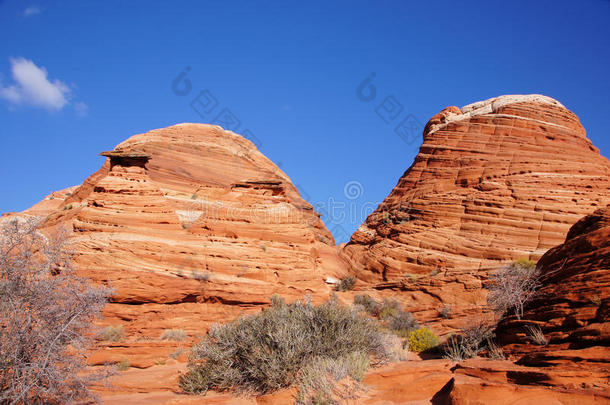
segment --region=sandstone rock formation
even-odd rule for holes
[[[542,370],[536,379],[538,384],[554,385],[570,388],[586,388],[594,390],[605,390],[610,397],[610,303],[610,205],[578,221],[570,230],[564,243],[548,251],[539,261],[539,268],[542,276],[539,294],[528,306],[521,320],[511,316],[502,320],[497,329],[496,333],[506,352],[510,353],[519,364],[530,367],[537,367]],[[532,327],[540,329],[549,343],[545,345],[536,344],[529,331]]]
[[[541,95],[503,96],[461,107],[447,107],[426,124],[419,153],[388,197],[354,234],[342,253],[351,263],[358,277],[376,284],[376,288],[400,292],[403,301],[424,320],[439,320],[438,312],[445,306],[457,317],[476,314],[485,303],[485,293],[481,288],[486,279],[487,271],[518,258],[538,259],[548,249],[560,243],[571,225],[584,215],[610,202],[610,162],[591,144],[577,117],[557,101]],[[450,320],[442,320],[445,325],[457,326]]]
[[[432,118],[426,127],[420,153],[389,196],[352,237],[339,256],[332,237],[310,205],[302,199],[288,177],[244,138],[214,125],[182,124],[134,136],[104,154],[106,162],[80,186],[54,193],[20,215],[42,216],[47,229],[66,228],[78,269],[95,281],[113,286],[115,293],[106,309],[103,325],[123,325],[126,337],[120,342],[102,342],[89,359],[92,366],[112,362],[128,368],[112,380],[114,387],[97,387],[105,402],[126,404],[201,403],[201,398],[179,394],[177,374],[184,370],[189,347],[212,323],[229,321],[242,314],[259,311],[275,292],[291,300],[309,294],[316,301],[327,300],[332,290],[326,279],[343,277],[349,271],[361,278],[354,291],[338,295],[346,305],[363,290],[377,299],[395,297],[441,335],[462,326],[465,318],[477,316],[486,303],[484,286],[488,271],[522,256],[536,260],[551,247],[563,242],[570,226],[584,215],[610,203],[610,164],[587,139],[577,117],[553,99],[536,96],[504,96],[459,108],[450,106]],[[608,268],[609,212],[607,208],[573,225],[565,244],[551,250],[539,261],[545,273],[543,295],[529,307],[523,320],[505,318],[497,333],[512,361],[469,360],[456,365],[441,359],[413,359],[370,370],[363,381],[369,388],[359,403],[513,404],[518,403],[603,403],[608,401]],[[263,404],[292,403],[293,389],[255,398],[236,397],[230,393],[208,393],[204,402],[220,404]],[[550,346],[534,347],[524,334],[525,324],[538,324],[550,340]],[[181,329],[187,333],[184,341],[161,340],[164,330]]]
[[[324,282],[327,276],[339,277],[345,272],[343,263],[337,256],[332,236],[309,204],[302,199],[288,177],[244,138],[217,126],[194,124],[182,124],[133,136],[102,156],[108,157],[103,166],[80,186],[53,194],[22,214],[47,217],[44,226],[48,229],[67,228],[69,248],[75,253],[75,263],[80,272],[96,282],[109,284],[115,291],[105,311],[104,325],[123,326],[126,334],[124,342],[104,344],[91,358],[91,364],[128,362],[131,367],[147,368],[186,348],[189,344],[159,340],[165,329],[183,329],[187,334],[187,342],[191,343],[206,331],[210,324],[233,319],[243,312],[257,311],[276,293],[293,300],[310,294],[317,301],[328,299],[332,287]]]

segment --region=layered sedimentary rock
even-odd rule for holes
[[[581,219],[570,230],[564,243],[548,251],[538,262],[542,285],[535,299],[530,303],[521,319],[511,316],[503,319],[498,326],[496,333],[504,348],[519,364],[544,370],[538,378],[541,384],[604,390],[610,399],[610,323],[610,206]],[[539,328],[548,343],[536,342],[532,335],[531,328]]]
[[[570,226],[585,214],[608,203],[610,196],[610,162],[593,146],[576,116],[557,101],[541,95],[503,96],[465,106],[445,108],[428,122],[423,134],[423,142],[413,164],[404,174],[388,197],[354,234],[342,253],[351,263],[357,277],[376,284],[379,289],[401,290],[405,303],[427,320],[436,318],[445,307],[455,315],[474,313],[485,304],[485,294],[482,288],[489,270],[519,258],[536,260],[550,248],[562,242]]]
[[[92,357],[93,364],[126,360],[134,367],[149,367],[178,349],[178,343],[159,340],[165,329],[183,329],[191,341],[205,332],[211,323],[228,321],[243,312],[256,311],[276,293],[293,300],[309,295],[315,300],[325,300],[332,289],[324,282],[327,276],[340,277],[344,267],[336,253],[332,237],[310,205],[302,199],[288,177],[244,138],[216,125],[182,124],[133,136],[102,156],[107,158],[103,166],[79,187],[54,194],[24,213],[45,217],[44,226],[50,230],[57,227],[68,229],[68,243],[79,271],[94,281],[110,285],[115,291],[105,311],[104,324],[124,326],[126,336],[123,343],[110,344]]]

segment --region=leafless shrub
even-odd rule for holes
[[[490,339],[488,339],[487,342],[487,353],[489,358],[495,360],[503,360],[506,358],[502,349],[498,346]]]
[[[316,385],[313,374],[335,373],[335,366],[346,367],[352,378],[357,379],[361,374],[356,366],[358,356],[366,356],[374,365],[391,360],[394,339],[382,332],[377,322],[349,308],[341,306],[335,299],[319,306],[314,306],[309,301],[287,304],[279,297],[272,297],[272,306],[259,314],[242,318],[221,326],[213,327],[205,338],[192,349],[187,372],[180,377],[180,386],[185,392],[205,394],[209,388],[221,391],[232,389],[242,393],[266,393],[302,382],[301,378],[305,375],[311,376],[306,385]]]
[[[527,325],[526,327],[529,333],[529,337],[532,342],[538,345],[547,345],[548,341],[540,327],[536,325]]]
[[[354,352],[339,358],[319,357],[313,358],[303,369],[300,376],[300,380],[297,397],[295,403],[298,404],[333,404],[337,402],[333,398],[340,398],[345,400],[352,399],[357,399],[357,393],[361,386],[359,383],[363,378],[365,373],[369,366],[369,358],[367,354],[360,352]],[[338,383],[343,380],[342,384]]]
[[[206,282],[210,281],[212,275],[208,272],[200,272],[197,270],[192,270],[192,275],[193,279],[194,279],[201,282]]]
[[[127,359],[123,359],[118,363],[117,364],[117,370],[120,371],[124,371],[128,370],[131,366],[131,364]]]
[[[187,335],[185,331],[181,329],[167,329],[169,330],[164,330],[164,331],[161,336],[161,339],[164,340],[183,341],[187,336]]]
[[[100,340],[104,341],[119,342],[123,340],[125,336],[124,330],[122,325],[114,326],[110,325],[101,330],[97,337]]]
[[[535,267],[535,263],[528,261],[522,260],[505,267],[490,275],[490,282],[488,300],[489,307],[498,315],[502,315],[511,310],[519,320],[523,315],[524,305],[534,297],[539,285],[539,275]]]
[[[0,222],[0,404],[61,404],[93,399],[88,387],[91,383],[105,377],[106,372],[93,373],[87,372],[85,350],[93,341],[92,322],[100,313],[110,292],[108,289],[91,286],[86,279],[76,276],[70,264],[70,256],[64,248],[63,238],[59,236],[50,238],[38,231],[38,220],[8,217]]]
[[[452,310],[451,306],[447,305],[444,305],[439,311],[439,316],[445,319],[447,319],[451,317]]]
[[[381,313],[382,306],[379,302],[374,299],[367,294],[360,294],[355,296],[353,302],[355,306],[360,306],[367,312],[371,315],[375,316],[379,316],[380,311]]]
[[[382,302],[378,302],[366,294],[354,296],[354,305],[363,309],[372,316],[379,318],[388,329],[397,336],[405,338],[414,330],[419,328],[419,324],[413,315],[409,312],[402,309],[400,303],[394,299],[386,299]]]
[[[464,353],[460,344],[459,337],[455,336],[450,337],[444,346],[444,355],[443,357],[456,363],[460,362],[465,359]]]
[[[347,276],[338,282],[335,287],[336,291],[342,291],[340,292],[348,291],[353,289],[357,281],[356,277],[351,276]]]
[[[464,359],[475,357],[485,348],[484,343],[493,337],[492,326],[480,321],[476,321],[461,329],[459,334],[452,336],[445,344],[444,350],[445,354],[445,358],[455,361],[460,361]]]

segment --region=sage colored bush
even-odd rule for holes
[[[258,314],[244,317],[223,325],[213,327],[203,339],[192,348],[186,373],[181,375],[179,383],[182,390],[189,393],[205,394],[210,388],[219,391],[233,390],[239,393],[261,394],[270,392],[292,385],[320,388],[312,376],[315,370],[340,370],[332,373],[321,371],[321,378],[341,378],[346,374],[356,380],[363,375],[364,358],[373,365],[389,361],[395,340],[382,331],[378,323],[353,309],[342,306],[334,299],[317,307],[307,300],[289,304],[277,297],[272,297],[272,305]],[[307,394],[300,391],[301,398],[307,398]]]

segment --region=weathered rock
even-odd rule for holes
[[[538,264],[542,277],[542,285],[536,297],[527,307],[521,320],[512,315],[504,318],[497,327],[496,333],[506,352],[511,354],[518,364],[544,369],[552,378],[549,384],[570,388],[586,388],[610,391],[610,298],[610,205],[582,219],[571,228],[564,243],[548,251],[540,260]],[[533,326],[540,329],[549,344],[543,345],[534,341],[529,330]]]
[[[149,368],[168,359],[180,348],[188,347],[214,323],[229,321],[242,314],[255,312],[268,303],[274,293],[292,300],[310,295],[315,302],[327,300],[333,287],[325,283],[327,276],[341,278],[346,272],[345,265],[339,257],[332,237],[309,203],[302,199],[288,177],[257,150],[250,141],[217,126],[194,124],[181,124],[131,137],[111,151],[102,153],[108,160],[79,187],[55,193],[21,215],[43,216],[45,229],[64,228],[68,230],[68,244],[79,272],[96,282],[110,285],[115,291],[104,312],[104,325],[122,325],[125,332],[125,339],[118,344],[101,342],[99,350],[89,359],[92,365],[126,362],[132,368]],[[161,341],[160,337],[165,329],[183,329],[188,337],[180,346]]]
[[[551,98],[537,95],[523,96],[504,96],[472,104],[462,108],[448,107],[432,118],[424,130],[424,141],[413,164],[405,173],[388,197],[354,234],[341,253],[350,261],[358,277],[376,284],[376,288],[404,292],[405,301],[421,320],[439,321],[438,312],[444,305],[453,309],[453,320],[442,320],[443,326],[457,318],[472,317],[485,305],[486,294],[482,288],[489,270],[519,258],[538,259],[550,248],[560,243],[571,225],[584,215],[610,202],[610,163],[589,141],[576,115]]]

